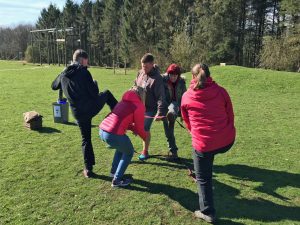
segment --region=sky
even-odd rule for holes
[[[40,15],[40,13],[43,8],[47,8],[50,4],[51,3],[55,4],[60,10],[62,10],[66,0],[0,0],[0,26],[3,27],[12,27],[16,26],[20,24],[30,24],[34,25]],[[73,1],[76,2],[82,2],[80,1]]]

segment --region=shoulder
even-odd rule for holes
[[[161,75],[164,82],[167,82],[169,80],[169,76],[167,74],[163,74]]]
[[[185,85],[186,83],[185,78],[181,77],[180,76],[178,83],[182,85]]]

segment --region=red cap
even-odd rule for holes
[[[175,64],[172,64],[168,67],[167,72],[169,74],[176,74],[180,75],[181,74],[181,70],[179,66]]]

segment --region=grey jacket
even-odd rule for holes
[[[167,107],[165,101],[165,96],[163,80],[162,76],[160,74],[159,70],[155,67],[148,73],[150,74],[145,74],[143,70],[139,71],[135,80],[135,85],[139,86],[140,87],[146,88],[146,97],[145,102],[146,112],[155,111],[157,111],[157,115],[159,116],[163,116],[165,115],[167,111]]]

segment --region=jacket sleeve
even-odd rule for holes
[[[191,131],[191,127],[188,115],[187,107],[184,103],[183,101],[181,104],[181,112],[182,118],[188,130]]]
[[[99,93],[99,89],[97,85],[95,83],[89,71],[87,70],[86,69],[87,74],[86,75],[88,76],[85,76],[87,89],[89,93],[93,98],[97,98]]]
[[[165,98],[165,94],[164,85],[162,77],[159,77],[161,78],[155,80],[154,89],[154,94],[155,98],[157,101],[157,110],[158,108],[157,115],[160,116],[164,116],[166,113],[167,106]]]
[[[58,75],[52,83],[51,87],[53,91],[54,90],[58,90],[61,89],[61,77],[63,76],[62,73]]]
[[[181,103],[181,102],[183,94],[187,91],[186,84],[185,80],[183,79],[182,78],[180,85],[181,96],[179,96],[178,102],[180,107]],[[180,114],[179,115],[180,117]]]
[[[132,131],[138,135],[145,141],[148,135],[148,132],[145,131],[144,126],[144,120],[145,108],[143,107],[137,107],[137,108],[134,112],[133,121],[134,125],[133,126],[131,125],[130,127]]]
[[[227,91],[223,88],[222,88],[221,92],[225,100],[225,107],[228,117],[228,121],[229,123],[234,125],[234,113],[232,104],[231,99]]]

